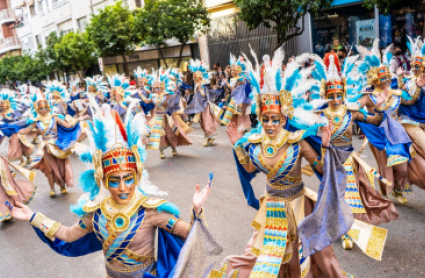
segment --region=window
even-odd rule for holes
[[[41,12],[43,11],[43,0],[39,0],[37,1],[38,7],[38,11]]]
[[[140,7],[138,8],[142,7],[142,0],[137,0],[135,1],[136,3],[136,7]]]
[[[34,16],[36,13],[35,5],[33,5],[29,7],[31,16]]]
[[[59,30],[60,36],[65,35],[73,31],[73,26],[71,18],[70,20],[65,21],[57,25]]]
[[[81,32],[83,32],[85,29],[87,25],[87,17],[83,17],[83,18],[78,19],[78,27]]]
[[[37,47],[41,47],[43,43],[42,44],[42,39],[41,35],[36,35],[35,38],[36,43]]]

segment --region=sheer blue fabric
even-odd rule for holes
[[[56,144],[60,149],[64,150],[67,150],[71,148],[75,143],[79,137],[81,133],[80,123],[77,123],[74,127],[70,128],[66,128],[59,125],[57,125],[58,137],[58,141],[57,139]]]

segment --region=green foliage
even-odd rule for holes
[[[93,65],[96,61],[95,50],[96,52],[95,46],[93,42],[89,37],[87,33],[77,33],[72,32],[60,37],[53,46],[53,54],[55,62],[62,65],[71,67],[74,71],[78,71],[85,72],[89,67]]]
[[[180,59],[183,48],[186,43],[191,40],[197,31],[205,34],[210,24],[210,20],[203,0],[165,0],[161,1],[153,0],[145,0],[145,5],[142,9],[138,9],[135,14],[135,30],[146,45],[154,45],[158,48],[165,46],[166,40],[174,38],[178,40],[182,45],[180,52]]]
[[[268,28],[272,28],[277,35],[278,41],[276,48],[282,45],[286,41],[296,36],[301,35],[304,30],[305,19],[304,18],[307,13],[310,13],[313,17],[321,10],[325,8],[329,8],[334,0],[232,0],[240,10],[240,17],[246,24],[249,29],[252,30],[256,28],[261,24]],[[302,19],[301,27],[297,25],[299,19]]]
[[[0,62],[0,83],[5,83],[7,80],[12,82],[19,81],[23,83],[29,80],[34,82],[44,80],[53,70],[52,66],[44,62],[44,57],[37,54],[33,57],[29,55],[25,54],[21,56],[7,56],[3,58]]]
[[[367,8],[372,10],[376,6],[381,14],[385,15],[389,15],[390,14],[392,10],[398,10],[404,7],[408,6],[414,9],[420,4],[422,3],[422,0],[411,0],[407,1],[397,0],[365,0],[363,5]]]
[[[132,54],[135,50],[136,46],[141,42],[140,37],[134,33],[134,13],[127,7],[123,7],[122,2],[118,1],[115,5],[106,7],[100,10],[99,14],[92,16],[91,20],[86,29],[89,36],[93,41],[100,57],[108,57],[128,55]],[[126,61],[124,61],[125,67],[126,67]],[[128,74],[128,70],[126,69],[126,73]]]

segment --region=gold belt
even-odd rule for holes
[[[272,196],[268,193],[266,193],[266,199],[269,199],[275,201],[283,201],[287,202],[288,201],[292,201],[299,198],[300,197],[304,195],[305,188],[304,190],[304,188],[298,193],[296,193],[296,194],[289,197],[280,197]]]
[[[296,187],[302,184],[302,178],[301,176],[299,177],[288,177],[284,179],[284,181],[288,181],[291,184],[283,184],[283,185],[279,183],[270,183],[269,179],[267,182],[267,185],[272,188],[278,190],[284,190]]]
[[[136,261],[140,263],[148,263],[152,264],[156,261],[156,257],[152,256],[147,256],[139,255],[132,251],[128,249],[125,249],[123,253],[124,254],[129,258]]]
[[[152,265],[155,261],[153,257],[151,257],[152,259],[151,261],[144,263],[136,265],[128,266],[116,266],[106,262],[106,266],[110,269],[117,272],[124,273],[130,273],[138,271],[148,267]]]

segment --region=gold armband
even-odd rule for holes
[[[55,238],[54,235],[60,227],[60,223],[56,221],[50,219],[40,213],[36,213],[36,214],[30,224],[36,228],[37,228],[43,232],[45,236],[49,238],[52,242]]]
[[[397,76],[397,80],[398,88],[401,89],[402,89],[405,83],[404,84],[403,76],[399,76],[398,78]]]
[[[414,98],[415,100],[419,98],[420,95],[422,90],[421,88],[416,86],[415,93],[411,96],[413,100]]]
[[[235,147],[234,148],[235,152],[239,162],[243,165],[249,165],[251,162],[249,154],[246,151],[242,146],[243,145],[239,145]]]
[[[205,220],[205,215],[204,211],[205,212],[204,208],[202,208],[201,213],[198,215],[196,215],[193,209],[192,207],[192,209],[191,218],[189,227],[189,231],[190,231],[196,219],[201,221],[204,222],[205,226],[207,226],[207,224]]]

